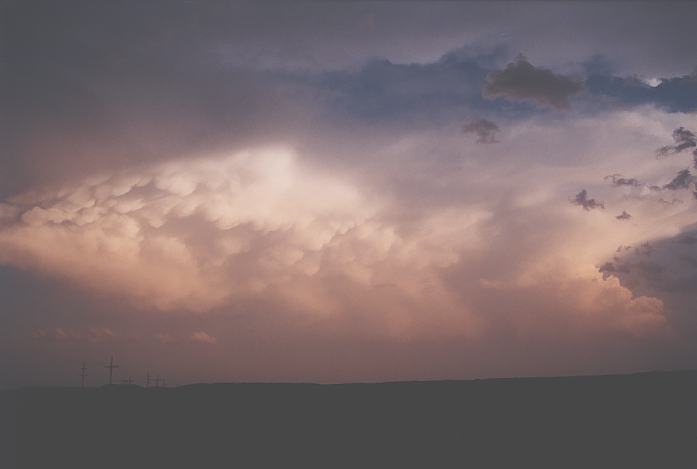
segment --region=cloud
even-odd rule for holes
[[[579,192],[571,202],[572,204],[577,205],[582,207],[586,210],[599,209],[604,209],[605,207],[603,202],[597,200],[592,198],[588,198],[587,194],[587,190],[584,189],[580,192]]]
[[[465,124],[462,129],[463,133],[467,134],[471,133],[477,135],[477,143],[487,144],[490,143],[497,143],[496,135],[501,131],[495,123],[485,119],[474,119]]]
[[[217,339],[203,331],[195,331],[191,336],[191,341],[207,344],[212,345],[217,343]]]
[[[621,220],[628,220],[632,218],[631,214],[623,210],[621,214],[616,216],[616,219]]]
[[[697,239],[695,225],[686,227],[677,234],[659,239],[651,243],[650,257],[640,250],[631,250],[622,253],[617,261],[626,267],[614,271],[613,275],[617,276],[622,282],[638,294],[658,296],[664,301],[668,319],[675,325],[675,330],[682,336],[689,336],[697,331],[697,323],[694,319],[694,304],[696,299],[694,285],[697,280]]]
[[[670,112],[693,112],[697,110],[697,75],[687,75],[661,79],[657,86],[652,86],[636,76],[620,77],[607,74],[595,74],[588,77],[585,82],[586,88],[591,95],[609,99],[614,105],[637,106],[651,104]]]
[[[613,174],[604,177],[604,181],[610,179],[613,186],[621,186],[640,187],[642,184],[638,179],[634,178],[626,178],[619,174]]]
[[[47,340],[48,339],[62,341],[71,341],[96,343],[111,340],[116,337],[115,333],[109,327],[90,327],[86,329],[77,329],[62,327],[56,327],[51,331],[47,331],[42,328],[37,329],[32,332],[33,339]]]
[[[691,131],[683,127],[676,128],[672,134],[675,144],[661,147],[655,151],[658,156],[664,156],[678,154],[687,149],[697,147],[697,136]],[[693,152],[697,158],[697,149]]]
[[[523,57],[519,56],[516,61],[508,64],[504,70],[492,72],[487,76],[487,82],[482,94],[488,98],[502,98],[514,101],[529,101],[541,106],[544,106],[559,110],[569,108],[569,99],[579,94],[583,88],[582,82],[575,78],[557,74],[548,69],[535,67]]]
[[[360,233],[362,243],[380,243],[391,238],[390,229],[369,221],[377,206],[377,200],[369,208],[355,188],[338,180],[299,167],[293,154],[281,148],[238,153],[226,157],[162,164],[140,173],[120,173],[43,196],[26,195],[16,198],[13,206],[22,211],[21,219],[0,231],[0,261],[39,268],[83,282],[94,288],[123,293],[165,310],[183,307],[204,311],[220,304],[233,293],[259,291],[283,280],[289,271],[302,275],[312,275],[322,268],[321,248],[334,244],[338,261],[344,248],[350,256],[349,238]]]
[[[326,145],[255,147],[140,164],[22,193],[3,201],[17,213],[0,227],[0,263],[31,278],[54,282],[56,307],[45,298],[31,304],[31,292],[51,290],[34,286],[17,288],[3,276],[0,294],[13,306],[24,290],[26,304],[13,316],[19,325],[0,327],[0,343],[19,327],[76,330],[97,320],[158,361],[185,368],[188,377],[338,380],[414,376],[473,376],[481,370],[496,373],[587,371],[595,366],[646,366],[636,355],[660,361],[662,352],[645,348],[647,343],[674,348],[665,336],[673,327],[660,295],[633,291],[611,274],[604,279],[598,269],[621,243],[635,246],[676,231],[695,217],[687,205],[666,207],[620,194],[601,179],[612,171],[635,171],[644,180],[658,179],[668,163],[643,155],[660,144],[660,129],[673,128],[672,117],[654,110],[643,113],[622,112],[590,118],[544,119],[506,123],[511,138],[496,145],[471,145],[463,152],[460,125],[433,129],[355,127],[326,137]],[[614,210],[583,217],[565,198],[583,186],[595,198],[633,214],[632,223],[617,223]],[[172,340],[193,352],[189,363],[176,364],[167,356],[165,343]],[[218,340],[215,347],[196,347],[191,339],[194,331],[204,331]],[[556,366],[538,359],[551,354],[557,358]],[[463,370],[462,357],[475,357]],[[597,356],[587,359],[589,343]]]
[[[495,47],[488,51],[482,51],[461,49],[446,53],[435,61],[424,63],[396,63],[387,59],[371,59],[356,70],[336,70],[312,76],[296,76],[296,80],[318,90],[330,109],[338,115],[346,115],[363,120],[382,121],[418,116],[441,120],[447,120],[465,117],[474,110],[490,108],[491,104],[482,99],[480,91],[492,63],[500,60],[504,53],[503,49]]]
[[[685,169],[678,172],[676,176],[668,183],[662,186],[663,189],[671,190],[675,190],[688,189],[695,186],[696,179],[691,173],[689,169]]]

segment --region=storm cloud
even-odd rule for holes
[[[651,150],[668,144],[671,130],[682,128],[666,152],[690,152],[695,119],[693,5],[550,3],[305,3],[296,5],[214,2],[5,2],[0,9],[0,165],[0,385],[74,384],[82,360],[102,369],[101,359],[115,353],[124,371],[144,374],[151,365],[180,383],[211,380],[341,381],[565,374],[680,367],[695,361],[697,328],[685,326],[689,302],[676,302],[671,287],[687,292],[689,260],[666,254],[675,240],[693,235],[697,201],[671,190],[691,189],[692,174],[675,173],[687,166],[677,158],[654,158]],[[660,203],[665,194],[681,196],[683,203]]]

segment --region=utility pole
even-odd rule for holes
[[[108,365],[104,365],[106,366],[104,367],[109,369],[109,379],[108,384],[112,386],[112,382],[113,370],[115,368],[119,368],[119,365],[114,365],[113,360],[113,356],[110,356],[110,361]]]
[[[85,364],[85,362],[82,363],[81,372],[81,387],[84,388],[85,386],[85,377],[87,376],[86,372],[87,368]]]
[[[150,387],[151,377],[149,373],[149,371],[147,371],[146,374],[146,387]]]

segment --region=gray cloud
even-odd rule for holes
[[[588,198],[587,192],[584,188],[571,201],[572,204],[580,206],[586,210],[599,209],[604,209],[604,203],[592,198]]]
[[[678,172],[676,176],[668,183],[663,186],[663,189],[672,190],[688,189],[694,184],[696,179],[691,173],[689,169],[685,169]]]
[[[623,212],[615,217],[615,218],[619,220],[628,220],[632,218],[632,215],[625,211],[621,211]]]
[[[673,131],[672,135],[675,143],[675,145],[669,145],[661,147],[655,151],[658,156],[666,156],[680,153],[687,149],[697,147],[697,136],[691,131],[683,127],[679,127]],[[697,157],[697,149],[693,153],[696,159]]]
[[[498,143],[497,135],[500,131],[499,127],[494,122],[484,119],[475,119],[465,124],[462,129],[463,133],[467,134],[471,133],[477,135],[477,143],[487,144],[492,143]]]
[[[666,303],[667,313],[679,336],[687,337],[697,332],[697,318],[694,313],[694,306],[697,299],[697,294],[694,287],[697,281],[697,229],[693,224],[675,236],[658,240],[652,243],[650,251],[640,250],[626,251],[608,263],[606,271],[618,277],[622,283],[638,294],[648,294],[657,296]]]
[[[604,177],[604,180],[610,180],[613,186],[623,186],[640,187],[642,184],[638,179],[634,178],[626,178],[619,174],[613,174]]]
[[[661,79],[658,85],[652,86],[636,76],[620,77],[609,74],[599,74],[590,75],[585,82],[585,87],[591,95],[607,99],[614,106],[631,106],[651,104],[669,112],[692,112],[697,111],[697,78],[696,74]]]
[[[492,72],[487,77],[487,83],[483,93],[486,98],[502,98],[515,101],[531,101],[539,105],[559,109],[569,109],[569,99],[579,94],[583,88],[582,82],[575,78],[558,74],[548,69],[535,67],[523,57],[519,56],[516,61],[508,64],[504,70]]]
[[[665,205],[671,205],[682,204],[683,202],[681,199],[675,198],[670,199],[672,200],[667,200],[663,198],[658,198],[658,202]]]

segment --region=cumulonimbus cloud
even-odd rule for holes
[[[207,158],[179,160],[87,179],[65,187],[21,194],[5,202],[9,209],[0,229],[0,262],[69,279],[80,286],[132,299],[143,309],[200,312],[224,309],[234,302],[260,298],[278,302],[284,309],[325,316],[354,317],[359,314],[371,334],[474,337],[500,326],[484,312],[500,308],[487,294],[495,291],[498,298],[532,298],[551,288],[580,292],[612,306],[616,313],[587,316],[587,312],[598,308],[577,295],[567,296],[566,314],[588,326],[647,331],[664,325],[658,303],[637,297],[617,283],[598,285],[591,265],[580,281],[569,267],[552,267],[558,272],[552,286],[548,272],[554,248],[544,243],[528,247],[499,265],[495,253],[509,248],[507,240],[490,233],[516,231],[507,225],[524,221],[536,211],[527,211],[516,217],[492,218],[492,211],[474,206],[457,209],[435,207],[420,216],[416,228],[401,224],[383,198],[335,175],[307,166],[288,148],[266,148]],[[514,316],[523,329],[541,313],[536,308],[519,310]],[[530,239],[559,239],[558,226],[546,222],[549,228]],[[189,339],[212,343],[201,335]],[[482,273],[471,266],[487,266]]]
[[[0,262],[46,271],[94,288],[132,297],[156,309],[205,311],[221,306],[231,298],[273,291],[305,304],[319,304],[321,295],[304,294],[299,286],[314,279],[339,275],[359,284],[370,285],[392,277],[394,282],[417,282],[425,266],[453,263],[452,247],[427,246],[430,240],[408,239],[398,234],[397,227],[377,217],[382,202],[373,196],[370,200],[351,184],[300,164],[290,150],[278,148],[247,151],[225,156],[171,162],[146,169],[92,178],[75,185],[41,193],[21,194],[6,204],[8,216],[0,232]]]

